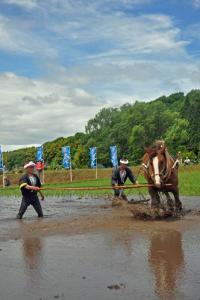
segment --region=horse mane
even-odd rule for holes
[[[166,166],[166,170],[168,175],[167,177],[169,177],[171,174],[174,162],[174,160],[170,154],[167,148],[165,150]]]
[[[157,152],[158,151],[163,149],[165,152],[166,146],[166,145],[164,141],[165,140],[156,140],[155,143],[154,143],[147,148],[146,149],[146,153],[148,153],[149,157],[152,158],[156,156]]]

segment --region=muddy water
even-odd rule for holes
[[[200,299],[200,216],[191,214],[186,215],[183,219],[174,221],[149,222],[135,221],[127,210],[120,208],[111,208],[109,201],[88,199],[84,201],[80,199],[75,200],[49,198],[44,205],[45,214],[49,214],[49,217],[39,221],[32,217],[34,213],[31,207],[24,222],[13,220],[18,204],[18,199],[6,199],[1,201],[0,242],[0,300],[25,299],[30,300],[65,299],[70,300],[85,299],[89,300],[130,299]],[[200,210],[200,198],[184,198],[185,207]],[[2,205],[7,203],[7,209]]]
[[[45,217],[52,218],[64,217],[87,214],[88,212],[92,213],[99,212],[99,208],[101,208],[103,204],[108,204],[107,200],[101,199],[83,198],[78,198],[71,196],[67,198],[61,197],[48,197],[45,201],[41,201],[42,206],[44,211]],[[9,220],[15,218],[16,215],[20,206],[21,198],[4,197],[0,197],[0,221],[8,219]],[[29,219],[34,217],[35,213],[32,207],[30,205],[24,217]]]

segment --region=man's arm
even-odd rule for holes
[[[19,184],[20,189],[25,189],[29,190],[38,191],[40,190],[40,187],[36,186],[32,186],[28,184],[27,178],[24,176],[20,179]]]
[[[35,186],[28,185],[28,184],[24,182],[25,183],[21,183],[20,185],[20,189],[24,189],[22,188],[29,190],[39,191],[41,189],[39,187]]]
[[[118,185],[117,170],[117,168],[114,168],[112,172],[111,184],[114,185]]]
[[[128,170],[127,174],[130,181],[134,184],[138,184],[138,182],[135,176],[130,168],[128,168]]]

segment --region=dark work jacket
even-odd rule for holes
[[[22,176],[19,181],[19,186],[21,190],[22,195],[25,200],[30,200],[30,201],[38,199],[37,195],[37,191],[29,190],[28,191],[25,187],[27,184],[31,186],[32,184],[29,178],[28,174],[26,174]],[[34,186],[41,187],[41,183],[39,177],[37,175],[33,174],[33,175],[36,179],[36,185]]]
[[[128,167],[126,167],[126,175],[124,179],[124,182],[122,182],[120,174],[120,167],[115,167],[113,170],[111,182],[112,185],[118,184],[116,185],[122,185],[126,182],[127,178],[133,183],[137,182],[136,181],[136,178],[133,173],[131,169]]]

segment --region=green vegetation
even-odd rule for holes
[[[200,196],[200,169],[199,167],[195,168],[187,168],[187,167],[182,171],[181,171],[179,175],[180,181],[180,193],[181,195],[190,196]]]
[[[88,121],[86,128],[85,133],[77,133],[73,136],[69,137],[61,137],[51,142],[44,143],[44,151],[45,161],[49,169],[57,169],[61,168],[62,157],[61,156],[61,147],[67,145],[71,146],[73,168],[85,168],[88,164],[88,150],[90,146],[98,146],[98,163],[108,167],[110,166],[109,149],[109,145],[117,145],[119,157],[126,156],[133,165],[138,164],[144,152],[144,148],[149,145],[157,139],[165,139],[172,154],[176,155],[180,150],[184,159],[187,156],[192,159],[200,159],[200,90],[194,90],[186,95],[179,93],[173,94],[167,97],[165,96],[150,102],[139,102],[137,101],[133,104],[126,104],[118,108],[104,108],[92,119]],[[35,159],[35,148],[34,148],[22,149],[5,153],[4,159],[6,167],[10,170],[21,167],[26,160]]]
[[[184,167],[180,168],[179,176],[180,186],[180,191],[181,195],[190,196],[200,196],[200,184],[199,186],[200,178],[200,166],[193,166],[191,167]],[[66,196],[64,197],[75,196],[83,197],[92,196],[90,197],[105,196],[112,195],[112,190],[100,190],[98,191],[46,191],[44,192],[46,196]],[[100,186],[98,187],[106,186],[110,186],[110,178],[103,178],[96,180],[82,180],[76,181],[72,183],[50,184],[45,185],[44,187],[53,187],[57,188],[62,187],[90,187],[95,186],[93,187]],[[11,187],[0,190],[0,196],[14,196],[19,197],[20,193],[19,189],[16,185],[15,187]],[[138,194],[138,189],[131,189],[126,191],[127,196]],[[143,176],[139,176],[139,183],[145,183]],[[147,189],[141,189],[139,190],[145,194],[147,194]]]

